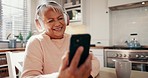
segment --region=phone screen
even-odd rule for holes
[[[83,46],[84,49],[82,54],[80,58],[80,60],[78,66],[78,67],[85,62],[85,61],[89,54],[90,42],[91,36],[88,34],[75,34],[77,35],[72,35],[70,41],[70,47],[69,60],[69,66],[71,62],[73,57],[74,57],[76,51],[79,46]]]

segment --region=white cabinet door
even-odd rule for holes
[[[108,0],[108,7],[111,7],[121,5],[132,3],[134,3],[144,1],[148,1],[146,0]]]
[[[83,24],[85,24],[87,28],[87,32],[89,32],[90,33],[92,38],[91,40],[94,41],[104,43],[109,41],[109,16],[107,4],[107,0],[81,0],[83,1],[82,4],[82,8],[83,20]],[[103,41],[105,42],[100,42]]]
[[[104,67],[104,58],[103,49],[90,49],[95,57],[97,57],[97,58],[100,62],[100,67]]]

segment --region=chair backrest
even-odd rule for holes
[[[6,52],[7,61],[9,73],[9,78],[16,78],[17,74],[16,76],[16,69],[14,68],[16,68],[20,71],[18,72],[22,72],[23,67],[22,64],[24,60],[25,54],[25,52]]]

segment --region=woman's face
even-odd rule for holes
[[[45,27],[46,33],[47,35],[54,39],[58,39],[63,38],[64,33],[66,28],[66,23],[65,25],[64,17],[62,12],[56,11],[50,8],[48,8],[45,10],[44,11],[42,15],[42,19]]]

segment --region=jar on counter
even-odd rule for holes
[[[8,48],[16,48],[16,39],[10,39],[8,44]]]

